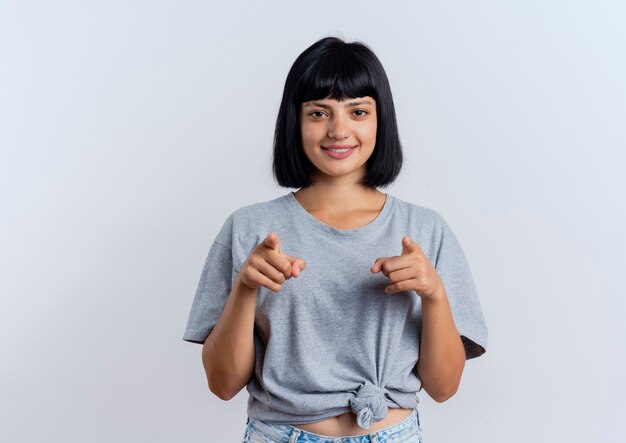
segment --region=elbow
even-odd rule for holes
[[[226,401],[231,400],[234,396],[231,391],[225,388],[225,384],[215,377],[210,376],[208,369],[206,372],[206,378],[209,391],[222,400]]]
[[[209,349],[206,342],[202,354],[202,359],[208,388],[210,392],[222,400],[227,401],[232,399],[236,394],[234,394],[227,388],[226,377],[220,375],[210,363],[212,360],[209,355]]]
[[[226,390],[213,387],[209,384],[209,388],[210,392],[211,392],[219,398],[224,401],[228,401],[235,397],[237,393],[235,393]]]
[[[454,382],[447,384],[442,385],[435,391],[434,396],[430,396],[439,403],[443,403],[453,397],[457,392],[460,385],[460,377],[454,380]]]
[[[222,400],[227,401],[232,399],[245,387],[247,383],[234,380],[232,377],[222,376],[215,376],[215,374],[211,374],[211,377],[207,377],[209,389],[212,393]]]
[[[216,374],[207,372],[207,382],[210,392],[212,393],[222,400],[228,401],[235,397],[245,386],[247,384],[236,383],[231,377],[221,376],[216,376]]]
[[[218,391],[218,392],[211,391],[217,396],[217,397],[224,401],[228,401],[235,397],[234,396],[229,394],[225,394]]]
[[[436,395],[432,396],[432,397],[436,402],[441,403],[442,403],[448,400],[456,394],[457,390],[455,389],[456,390],[452,390],[445,392],[445,391]]]
[[[437,386],[433,385],[424,386],[423,385],[424,389],[433,400],[439,403],[443,403],[451,398],[457,393],[459,385],[458,382],[454,384],[446,385],[441,385]]]
[[[454,374],[450,374],[447,378],[432,384],[432,395],[431,391],[427,391],[433,400],[439,403],[443,403],[453,397],[457,392],[460,386],[463,370],[463,366]]]

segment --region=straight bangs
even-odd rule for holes
[[[303,74],[296,90],[295,101],[299,103],[328,98],[342,101],[346,99],[370,96],[378,101],[378,94],[367,66],[350,51],[343,54],[335,52],[315,60]]]

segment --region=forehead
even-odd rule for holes
[[[302,103],[302,108],[313,107],[321,107],[325,108],[336,107],[345,107],[347,108],[355,106],[365,106],[369,105],[373,106],[375,103],[375,99],[369,96],[354,98],[345,99],[344,101],[340,101],[333,99],[323,99],[307,101]]]

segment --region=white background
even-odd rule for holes
[[[244,436],[247,390],[226,403],[209,392],[201,362],[201,346],[181,341],[189,309],[209,246],[227,215],[241,206],[274,198],[292,190],[275,185],[271,172],[272,135],[285,78],[296,56],[318,39],[329,35],[366,42],[383,62],[392,87],[406,161],[399,179],[386,192],[442,213],[458,237],[469,260],[489,328],[488,353],[467,363],[460,389],[452,399],[440,404],[419,393],[424,442],[618,442],[626,407],[624,332],[625,216],[626,8],[620,1],[593,1],[290,2],[149,1],[65,2],[0,1],[0,347],[0,440],[8,442],[238,442]]]

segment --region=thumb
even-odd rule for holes
[[[415,252],[415,251],[420,249],[418,245],[407,235],[405,235],[402,239],[402,255],[406,255]]]
[[[277,234],[276,233],[272,231],[267,236],[263,241],[264,245],[278,252],[281,252],[281,246],[280,241]]]
[[[294,277],[298,277],[300,272],[304,269],[306,268],[306,263],[304,259],[291,256],[287,255],[286,257],[288,258],[291,263],[292,267],[292,272]]]
[[[370,268],[370,271],[374,273],[380,272],[381,269],[383,264],[389,257],[378,257],[375,261],[374,265]]]

